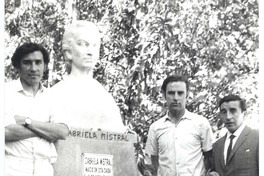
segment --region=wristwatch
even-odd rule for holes
[[[27,127],[32,123],[32,120],[28,117],[27,117],[24,122],[24,126]]]

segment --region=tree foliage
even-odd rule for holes
[[[212,126],[216,126],[219,120],[217,113],[217,103],[220,98],[230,93],[239,94],[247,100],[248,114],[253,114],[252,118],[257,122],[258,118],[253,118],[258,112],[257,80],[259,68],[258,60],[256,56],[259,44],[258,18],[259,20],[258,0],[214,0],[210,1],[204,0],[102,0],[95,1],[90,0],[64,0],[55,2],[35,0],[15,0],[6,2],[5,13],[6,22],[5,27],[6,32],[5,39],[6,48],[5,53],[6,58],[5,72],[6,80],[15,79],[17,75],[11,65],[10,59],[16,47],[26,41],[32,41],[42,43],[49,51],[51,55],[51,60],[49,76],[45,83],[48,87],[58,82],[67,70],[67,64],[61,54],[61,41],[65,26],[76,18],[93,21],[97,23],[102,34],[102,41],[100,62],[94,71],[94,77],[101,82],[114,97],[120,108],[125,124],[129,126],[139,134],[141,142],[139,147],[144,147],[147,133],[150,124],[166,112],[160,89],[162,82],[167,75],[176,74],[185,74],[189,76],[190,88],[188,103],[188,109],[204,116],[211,121]]]

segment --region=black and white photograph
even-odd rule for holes
[[[261,58],[263,48],[261,15],[263,2],[256,0],[71,0],[5,0],[0,3],[1,19],[1,53],[1,103],[0,128],[1,150],[0,175],[7,176],[261,176],[261,129],[263,109],[262,77],[263,69]]]

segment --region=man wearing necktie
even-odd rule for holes
[[[220,100],[219,106],[220,110],[220,117],[223,122],[228,130],[227,134],[214,143],[213,148],[213,171],[206,176],[259,176],[259,130],[253,129],[246,125],[244,113],[246,109],[245,101],[237,95],[228,95]]]

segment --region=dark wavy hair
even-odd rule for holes
[[[171,82],[184,82],[186,85],[186,89],[188,90],[186,90],[188,93],[189,87],[189,83],[187,77],[188,76],[182,76],[184,75],[179,76],[173,75],[172,76],[168,76],[163,82],[161,89],[163,93],[166,93],[167,84]]]
[[[12,64],[16,69],[20,69],[20,64],[22,59],[28,54],[32,53],[36,51],[40,51],[43,55],[44,63],[46,65],[48,65],[50,59],[49,58],[49,54],[48,52],[42,45],[34,43],[24,43],[24,44],[18,47],[13,55],[11,59],[12,63]]]
[[[231,94],[229,95],[228,95],[222,98],[219,102],[219,108],[221,108],[221,105],[225,102],[235,101],[239,101],[240,103],[240,107],[242,112],[246,111],[246,101],[239,96],[237,95]]]

